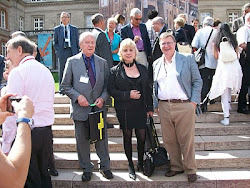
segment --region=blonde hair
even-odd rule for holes
[[[127,38],[123,40],[120,44],[120,48],[118,54],[119,56],[121,61],[125,61],[124,60],[121,53],[123,49],[127,47],[134,48],[135,50],[135,59],[136,57],[138,53],[138,52],[135,42],[129,38]]]
[[[178,18],[174,19],[174,22],[178,24],[180,27],[184,27],[185,24],[185,20],[181,17],[176,17]]]

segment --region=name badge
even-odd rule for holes
[[[81,76],[79,82],[87,84],[89,80],[89,77],[87,76]]]
[[[70,42],[70,39],[69,38],[65,38],[65,42]]]

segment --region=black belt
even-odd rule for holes
[[[186,103],[190,102],[190,100],[186,100],[176,99],[168,99],[166,100],[160,100],[160,101],[174,103]]]
[[[71,47],[65,47],[67,48],[63,48],[66,49],[71,49]]]
[[[33,131],[37,131],[42,130],[51,129],[51,125],[43,127],[36,127],[31,130]]]
[[[144,50],[137,50],[140,52],[144,52]]]

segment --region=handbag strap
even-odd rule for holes
[[[209,36],[205,46],[204,48],[205,50],[207,46],[213,31],[213,27],[212,29]]]

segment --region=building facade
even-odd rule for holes
[[[49,33],[53,34],[53,28],[60,24],[60,13],[64,11],[68,12],[71,17],[71,24],[77,26],[81,31],[87,28],[92,28],[91,17],[95,13],[99,12],[99,0],[1,0],[0,3],[1,18],[0,21],[0,43],[1,45],[0,54],[6,55],[5,44],[10,39],[10,35],[12,32],[20,30],[25,32],[29,38],[37,42],[37,37],[39,33]]]
[[[223,22],[228,22],[231,26],[233,20],[241,16],[242,16],[242,6],[247,3],[249,3],[249,0],[199,0],[198,4],[199,10],[199,19],[201,24],[203,20],[206,16],[211,16],[211,17],[220,19]]]
[[[192,19],[197,17],[198,15],[198,0],[100,0],[99,3],[100,11],[104,16],[107,20],[108,17],[114,16],[117,14],[121,14],[125,16],[127,24],[130,20],[130,10],[135,7],[139,8],[142,12],[143,16],[143,22],[146,22],[148,18],[147,19],[147,14],[149,10],[155,9],[159,12],[159,16],[163,17],[165,20],[169,28],[173,29],[173,21],[177,16],[178,14],[182,13],[186,13],[188,16],[188,22],[191,22]]]

